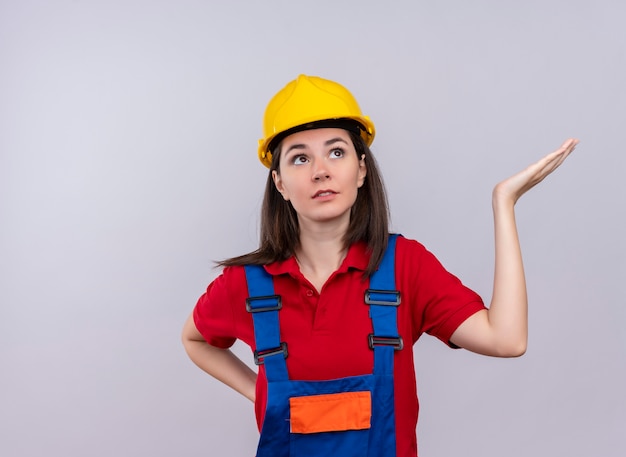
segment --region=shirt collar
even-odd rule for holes
[[[338,273],[342,273],[346,272],[350,269],[355,269],[363,271],[367,268],[371,254],[368,252],[366,243],[362,242],[356,242],[351,245],[345,258],[337,271]],[[295,277],[300,274],[300,269],[294,255],[285,260],[274,262],[265,266],[265,270],[270,274],[274,276],[276,275],[289,274]]]

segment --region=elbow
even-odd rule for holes
[[[184,349],[187,354],[189,355],[190,351],[190,345],[191,341],[187,334],[184,331],[181,336],[181,341]]]
[[[515,358],[523,356],[526,352],[527,348],[527,340],[523,339],[525,340],[510,343],[505,346],[501,347],[498,356],[506,358]]]
[[[186,346],[190,340],[190,338],[188,328],[188,324],[185,324],[185,325],[183,328],[180,336],[183,346]]]
[[[184,325],[181,334],[181,341],[186,351],[189,353],[190,348],[199,341],[204,342],[204,338],[199,332],[196,327],[191,315]]]

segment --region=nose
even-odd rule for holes
[[[314,181],[319,182],[317,181],[322,181],[330,178],[329,172],[328,171],[323,161],[316,161],[312,177]]]
[[[313,176],[313,180],[316,181],[321,181],[326,180],[330,178],[329,174],[325,171],[316,171]]]

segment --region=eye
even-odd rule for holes
[[[308,159],[305,155],[302,154],[296,155],[290,159],[293,165],[300,165],[308,163]]]
[[[345,154],[345,153],[344,149],[340,148],[333,148],[330,152],[330,158],[342,158]]]

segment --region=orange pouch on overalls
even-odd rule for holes
[[[289,398],[290,410],[290,432],[305,434],[325,432],[369,429],[371,425],[371,392],[347,392],[332,394],[315,395]]]

